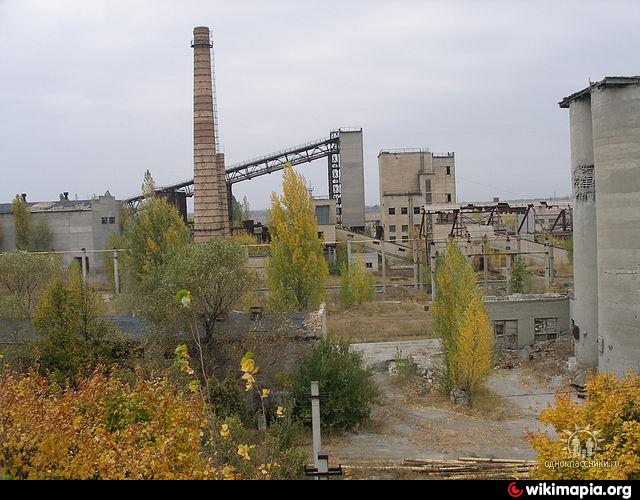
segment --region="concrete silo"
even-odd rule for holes
[[[596,368],[598,364],[597,342],[598,336],[598,287],[597,272],[596,201],[594,167],[594,154],[592,129],[591,97],[589,92],[582,91],[561,101],[560,106],[570,110],[571,167],[573,191],[573,258],[574,290],[571,305],[571,317],[574,333],[576,358],[583,367]]]
[[[628,370],[640,371],[640,77],[608,77],[590,87],[592,115],[595,170],[598,260],[598,303],[599,365],[600,371],[622,374]]]

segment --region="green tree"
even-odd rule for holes
[[[30,221],[30,213],[25,200],[19,195],[16,196],[12,203],[12,209],[15,232],[15,242],[17,250],[28,250],[30,245],[29,229]]]
[[[358,257],[355,262],[350,265],[343,263],[341,271],[341,282],[339,296],[340,304],[345,308],[349,308],[355,305],[360,305],[364,302],[375,300],[375,280],[373,275],[367,271],[362,257]]]
[[[257,278],[255,271],[250,267],[243,247],[234,239],[217,239],[208,243],[188,245],[171,253],[167,258],[165,265],[158,267],[149,277],[153,283],[160,283],[161,294],[156,295],[157,300],[147,302],[145,309],[147,317],[170,327],[176,319],[180,319],[182,309],[176,300],[176,293],[181,290],[187,290],[191,295],[191,303],[189,313],[195,315],[197,321],[204,329],[203,343],[205,348],[210,347],[216,324],[234,306],[238,305],[254,286]]]
[[[32,252],[44,252],[52,250],[53,234],[51,229],[45,220],[41,220],[28,228],[28,250]]]
[[[311,421],[311,405],[306,397],[310,390],[310,381],[319,381],[320,391],[329,395],[322,405],[322,424],[325,428],[343,431],[359,426],[368,420],[372,407],[379,400],[379,393],[373,382],[373,370],[364,364],[361,352],[351,351],[348,344],[337,344],[323,338],[316,346],[312,354],[302,360],[299,370],[295,378],[295,385],[293,393],[295,415],[306,423]]]
[[[0,317],[7,319],[21,319],[30,318],[41,293],[48,285],[52,281],[60,278],[64,272],[64,265],[60,259],[52,255],[37,255],[29,254],[23,251],[11,253],[0,254]]]
[[[511,273],[511,288],[514,293],[530,293],[532,286],[532,277],[526,266],[524,259],[520,258],[514,258]]]
[[[143,190],[145,197],[137,213],[128,216],[125,223],[121,243],[126,250],[124,258],[126,270],[131,274],[133,283],[140,283],[145,275],[153,268],[163,265],[165,256],[172,251],[185,247],[189,241],[188,231],[176,208],[155,196],[155,185],[148,170],[145,175]]]
[[[480,293],[474,293],[472,298],[465,312],[459,331],[456,336],[456,347],[453,362],[454,383],[455,387],[463,389],[472,395],[480,388],[491,370],[493,361],[494,336],[484,307]]]
[[[77,269],[72,269],[67,279],[52,282],[42,295],[35,310],[33,320],[34,328],[45,336],[39,345],[40,363],[41,367],[53,373],[60,379],[73,379],[77,374],[91,370],[98,364],[110,361],[104,340],[111,330],[111,325],[104,318],[105,306],[99,294],[86,285]]]
[[[439,256],[436,264],[435,287],[436,296],[433,305],[434,329],[442,341],[444,353],[444,363],[441,383],[446,393],[455,387],[455,361],[458,344],[457,337],[468,307],[477,292],[475,272],[455,242],[448,240],[446,246],[445,256]]]
[[[283,188],[283,196],[273,194],[268,220],[269,230],[272,238],[271,249],[271,258],[267,265],[267,282],[270,293],[269,300],[274,308],[284,310],[306,310],[318,307],[323,300],[324,290],[328,275],[328,267],[323,255],[323,246],[318,234],[318,228],[312,199],[309,193],[305,178],[289,166],[284,169]]]

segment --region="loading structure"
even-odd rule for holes
[[[232,200],[232,186],[237,183],[246,181],[282,170],[288,165],[296,166],[327,158],[327,172],[329,197],[336,200],[338,220],[339,225],[351,228],[359,228],[364,226],[364,174],[362,128],[342,128],[330,132],[330,135],[310,142],[229,166],[225,170],[225,175],[229,200]],[[176,205],[180,212],[186,211],[185,199],[194,196],[194,179],[190,179],[171,185],[158,187],[156,191],[158,195],[172,202],[179,201]],[[134,211],[143,199],[144,195],[138,195],[124,200]],[[181,214],[186,218],[186,213]]]

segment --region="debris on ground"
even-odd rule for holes
[[[469,393],[467,391],[460,389],[453,389],[450,393],[450,398],[451,402],[455,408],[469,408],[471,401]]]

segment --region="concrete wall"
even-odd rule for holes
[[[360,227],[364,227],[365,223],[364,165],[363,152],[363,137],[362,130],[356,131],[346,131],[340,130],[340,170],[342,190],[342,226],[351,228]]]
[[[596,185],[596,194],[598,261],[598,335],[602,337],[599,361],[600,370],[620,374],[628,370],[640,371],[640,84],[623,86],[603,85],[592,90],[591,97]]]
[[[377,272],[379,268],[379,264],[378,253],[370,252],[368,253],[353,253],[351,256],[351,264],[357,263],[359,259],[361,259],[367,270],[371,272]]]
[[[571,317],[579,333],[575,346],[575,353],[579,362],[586,367],[596,367],[598,363],[597,347],[598,329],[598,298],[597,261],[596,212],[593,139],[592,131],[591,98],[587,96],[571,102],[570,109],[571,165],[573,189],[573,204],[574,280],[573,299],[571,303]]]
[[[500,298],[494,297],[485,297],[484,305],[493,328],[495,321],[517,320],[517,348],[522,348],[535,343],[535,332],[534,328],[536,319],[557,318],[557,330],[559,335],[568,333],[570,328],[569,311],[569,298],[565,296],[539,295],[513,295],[509,297]]]

